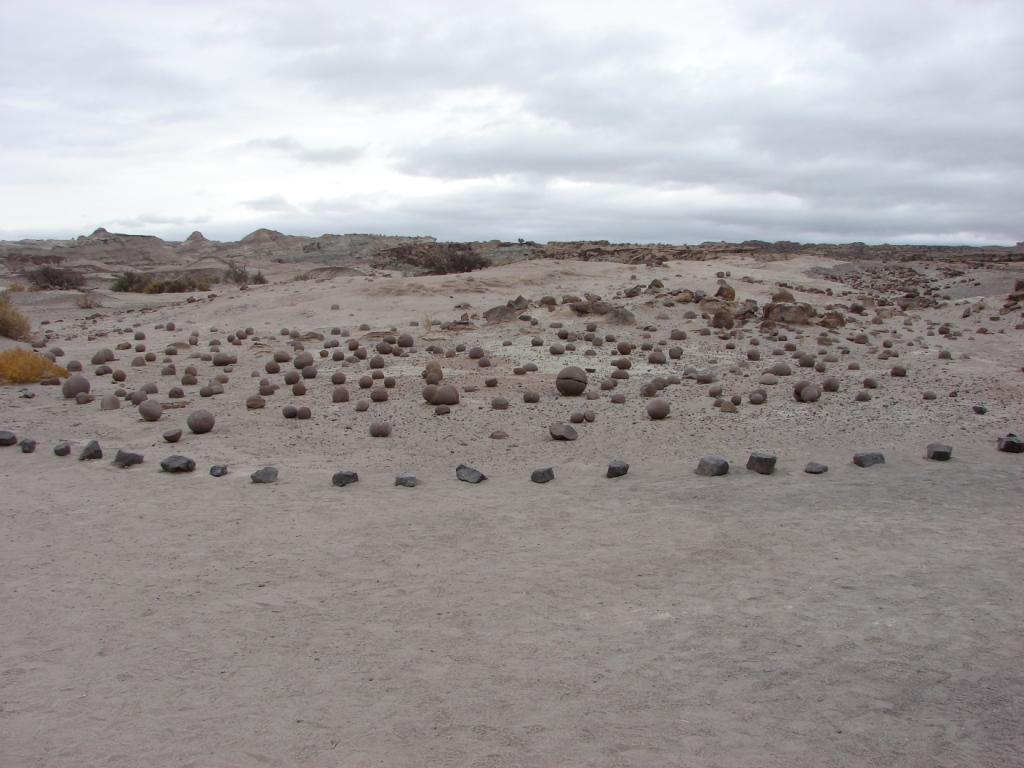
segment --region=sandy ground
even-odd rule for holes
[[[798,259],[762,264],[744,260],[671,264],[655,269],[596,263],[534,262],[439,278],[350,278],[274,285],[187,304],[164,297],[106,296],[102,310],[78,310],[66,294],[17,295],[36,326],[54,328],[67,359],[82,359],[143,329],[153,351],[198,331],[200,347],[250,325],[267,348],[244,341],[224,395],[203,399],[189,386],[186,406],[147,424],[131,406],[100,412],[97,400],[118,385],[91,375],[96,403],[78,406],[51,387],[0,387],[0,427],[40,441],[37,454],[0,448],[3,534],[0,543],[0,766],[1009,766],[1024,752],[1023,459],[994,450],[995,436],[1024,430],[1024,336],[1014,315],[991,321],[1013,279],[986,271],[977,295],[863,328],[893,342],[899,359],[878,360],[878,344],[856,346],[826,373],[841,378],[841,390],[812,404],[794,402],[787,379],[769,390],[769,403],[720,414],[702,386],[689,379],[664,391],[673,415],[661,423],[646,419],[640,384],[691,365],[715,372],[728,395],[749,393],[781,344],[762,339],[762,362],[746,363],[750,327],[729,351],[719,337],[696,334],[706,323],[644,296],[628,302],[641,327],[607,327],[564,310],[530,310],[541,326],[512,323],[455,334],[409,323],[450,319],[523,295],[603,293],[659,276],[669,286],[715,290],[715,271],[727,269],[740,297],[766,301],[780,279],[808,288],[842,287],[808,271],[822,262]],[[363,365],[324,362],[303,399],[282,388],[260,412],[243,407],[281,326],[320,331],[363,324],[415,333],[418,351],[409,358],[388,358],[387,373],[399,378],[390,400],[362,413],[330,401],[330,371],[346,370],[354,402]],[[556,396],[552,377],[566,364],[594,366],[590,390],[608,373],[611,348],[548,356],[552,320],[581,331],[588,320],[621,338],[664,340],[670,327],[688,330],[683,359],[652,367],[637,352],[623,405]],[[418,394],[428,343],[482,345],[495,365],[481,370],[463,356],[444,360],[446,381],[476,386],[447,417],[436,417]],[[52,455],[55,442],[96,438],[111,458],[118,447],[145,453],[146,463],[128,470]],[[168,446],[159,435],[200,406],[217,414],[215,431]],[[546,427],[587,406],[597,414],[575,443],[552,442]],[[129,390],[153,380],[164,393],[178,378],[159,376],[160,363],[131,369],[131,350],[119,354]],[[769,478],[742,469],[751,449],[777,453],[780,468]],[[692,469],[707,453],[723,456],[734,466],[726,478],[699,478]],[[158,460],[175,452],[197,460],[194,476],[161,474]],[[849,458],[860,450],[884,450],[886,465],[860,470]],[[453,468],[462,461],[488,473],[483,485],[458,483]],[[949,463],[926,461],[923,446],[937,440],[955,446]],[[301,400],[314,410],[310,421],[283,420],[280,407]],[[269,464],[281,470],[276,485],[252,485],[248,473]],[[944,320],[965,331],[956,341],[925,334],[929,325]],[[871,403],[851,402],[865,375],[880,379]],[[628,476],[609,481],[603,471],[615,457],[631,462]],[[360,483],[341,489],[329,477],[341,468],[359,471]],[[393,424],[391,438],[370,439],[366,426],[382,418]],[[803,349],[816,350],[813,326],[788,334]],[[532,485],[530,470],[553,465],[555,482]],[[415,490],[392,486],[403,470],[421,478]],[[202,384],[215,370],[183,353],[174,362],[198,365]],[[809,459],[831,465],[823,477],[802,473]],[[982,318],[960,319],[964,307],[985,300]],[[510,368],[530,359],[541,369],[523,378]],[[224,479],[206,474],[213,462],[231,466]],[[490,410],[494,395],[509,397],[509,411]],[[893,362],[909,367],[904,380],[887,375]],[[539,404],[521,402],[527,387],[543,393]],[[794,291],[812,304],[842,299]],[[824,376],[799,368],[792,379]],[[173,319],[177,332],[154,329]]]

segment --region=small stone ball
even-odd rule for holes
[[[187,421],[187,425],[194,434],[204,434],[210,432],[213,428],[215,424],[215,418],[211,412],[204,410],[198,410],[189,414]]]
[[[146,400],[139,405],[138,411],[142,419],[148,422],[154,422],[159,420],[162,415],[162,407],[159,401],[155,400]]]

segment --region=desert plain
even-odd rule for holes
[[[17,441],[0,449],[0,764],[7,766],[722,766],[1012,766],[1024,752],[1024,459],[1007,436],[1024,432],[1024,267],[1018,259],[923,253],[904,258],[724,247],[698,253],[525,252],[519,243],[481,270],[434,275],[354,255],[340,268],[253,248],[244,260],[267,284],[217,283],[207,292],[147,294],[112,291],[111,280],[122,269],[218,271],[229,265],[212,250],[180,263],[132,262],[132,240],[104,233],[101,261],[66,247],[60,263],[87,276],[84,289],[10,292],[7,298],[33,325],[30,341],[0,340],[0,348],[34,348],[88,383],[0,385],[0,427]],[[10,245],[4,285],[55,251]],[[564,394],[558,376],[580,368],[587,384],[579,394]],[[711,476],[695,471],[707,456],[728,461],[728,474]],[[754,451],[776,458],[770,475],[746,468]],[[196,435],[187,420],[200,410],[214,417],[211,431]],[[160,463],[172,455],[192,460],[192,472],[165,472]],[[476,484],[456,478],[460,464],[487,476]],[[860,453],[881,453],[885,463],[855,465]],[[118,467],[117,451],[139,455],[142,463]],[[947,461],[928,457],[935,443],[952,449]],[[438,402],[438,387],[453,387],[457,403]],[[553,480],[532,482],[533,471],[550,468]],[[269,466],[271,482],[253,482],[252,474]],[[288,408],[308,408],[308,418],[285,418]],[[103,458],[79,457],[96,440]],[[421,244],[389,244],[407,256]]]

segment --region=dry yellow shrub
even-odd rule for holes
[[[0,352],[0,382],[17,384],[38,382],[42,380],[56,377],[65,378],[70,375],[66,369],[54,363],[44,356],[23,348],[18,348]]]
[[[28,321],[13,305],[4,294],[0,294],[0,336],[18,340],[24,340],[28,338],[31,328]]]

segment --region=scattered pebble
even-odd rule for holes
[[[775,455],[761,452],[752,452],[749,457],[746,466],[747,469],[763,475],[771,475],[775,469],[777,458]]]
[[[195,467],[195,463],[192,459],[179,455],[173,455],[161,460],[160,465],[162,470],[169,473],[189,473],[194,471]]]
[[[554,479],[554,471],[552,467],[545,468],[534,470],[531,475],[531,481],[540,484],[548,483]]]
[[[458,480],[473,484],[477,484],[482,482],[488,478],[477,469],[461,464],[456,469],[456,476]]]
[[[884,455],[880,452],[862,452],[854,454],[853,463],[857,466],[864,468],[885,463]]]
[[[103,456],[103,451],[98,441],[92,440],[83,448],[78,457],[80,461],[93,460],[101,459]]]
[[[724,458],[710,456],[701,458],[696,469],[696,474],[704,476],[721,476],[727,474],[729,470],[729,463]]]
[[[358,474],[354,471],[342,470],[335,473],[332,477],[332,485],[339,487],[344,487],[353,483],[358,482],[359,478]]]
[[[255,471],[250,475],[252,483],[257,484],[271,484],[276,482],[278,478],[278,470],[274,467],[268,466]]]

